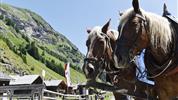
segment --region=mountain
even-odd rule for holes
[[[81,64],[82,66],[84,56],[74,44],[68,40],[65,36],[58,32],[53,29],[42,17],[33,12],[29,10],[16,7],[6,4],[2,4],[0,10],[0,54],[1,52],[0,59],[0,70],[6,73],[13,74],[21,74],[19,75],[28,74],[40,74],[42,70],[46,70],[46,77],[44,78],[51,79],[53,78],[58,79],[64,79],[64,64],[68,62],[70,62],[71,68],[71,74],[72,80],[73,82],[77,82],[80,77],[80,80],[85,80],[81,70]]]

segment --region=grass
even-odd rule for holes
[[[21,44],[23,44],[27,42],[22,38],[16,38],[18,37],[14,34],[17,34],[15,30],[15,29],[10,26],[8,26],[2,21],[0,21],[1,28],[2,27],[4,28],[2,29],[6,29],[1,31],[4,31],[0,33],[1,34],[5,36],[7,38],[12,42],[14,43],[12,44],[19,46]],[[19,37],[21,37],[20,34]]]
[[[55,35],[57,34],[47,22],[43,20],[43,18],[35,13],[28,10],[14,7],[7,4],[1,4],[2,8],[9,14],[15,18],[20,19],[17,21],[25,23],[29,21],[31,21],[37,24],[45,30],[48,30],[50,34],[45,35],[47,36],[49,40],[55,40],[54,44],[53,44],[48,43],[43,45],[48,48],[50,50],[55,50],[69,61],[73,66],[74,62],[73,63],[72,59],[76,58],[80,60],[82,59],[81,55],[76,51],[71,49],[76,48],[73,44],[62,35]],[[64,77],[53,71],[46,66],[46,65],[39,61],[35,59],[27,53],[25,57],[27,62],[25,63],[20,56],[15,53],[11,50],[9,48],[6,43],[2,40],[0,38],[0,48],[2,48],[3,52],[2,56],[1,54],[0,56],[7,58],[10,63],[13,66],[18,70],[24,71],[29,74],[37,74],[41,75],[42,70],[46,70],[46,74],[45,78],[48,79],[63,79],[64,81]],[[4,37],[9,39],[12,43],[15,48],[16,46],[15,50],[19,48],[19,47],[28,43],[25,39],[22,38],[21,34],[29,34],[27,33],[17,33],[13,26],[9,25],[11,26],[6,25],[6,21],[4,21],[0,20],[0,25],[2,29],[0,31],[1,38]],[[83,82],[86,80],[84,75],[71,67],[70,69],[71,77],[71,81],[74,83],[78,83]],[[64,61],[62,61],[51,55],[46,52],[45,53],[44,58],[50,61],[53,60],[58,65],[62,65],[62,68],[64,65]],[[10,74],[11,72],[4,67],[0,65],[0,70]],[[42,55],[43,50],[38,47],[39,53]],[[57,51],[59,47],[62,50]],[[80,65],[75,64],[75,68],[76,67]],[[40,41],[39,39],[38,44],[40,44],[41,40]],[[13,22],[17,25],[18,23]]]
[[[71,81],[74,83],[81,83],[86,81],[86,80],[85,76],[81,73],[72,68],[70,68]]]
[[[9,13],[19,18],[20,18],[20,20],[26,21],[30,20],[30,16],[26,13],[22,11],[15,7],[11,6],[10,6],[7,4],[2,3],[1,6],[1,7],[7,11]]]
[[[85,76],[81,73],[77,71],[71,67],[70,68],[71,79],[72,83],[80,83],[86,81],[86,80]],[[45,53],[44,57],[45,55],[45,59],[52,60],[52,58],[55,62],[55,63],[59,64],[63,64],[61,65],[64,66],[64,62],[61,61],[53,56],[52,56],[46,52]],[[42,51],[44,51],[39,48],[40,55],[41,53],[42,55]]]
[[[105,96],[104,100],[113,100],[114,98],[114,96],[112,92],[108,92],[103,96]]]
[[[49,79],[63,79],[64,81],[64,77],[56,73],[50,69],[48,68],[42,63],[38,61],[29,55],[27,54],[26,58],[27,60],[27,64],[25,64],[21,58],[22,57],[20,57],[8,48],[8,47],[4,41],[0,40],[0,47],[2,47],[5,51],[6,56],[5,54],[5,56],[10,59],[11,59],[11,63],[15,64],[15,65],[17,68],[25,70],[25,71],[30,73],[31,74],[36,74],[41,75],[42,70],[45,70],[46,72],[46,77],[44,78]],[[80,83],[86,81],[85,76],[81,73],[80,73],[74,69],[72,68],[70,68],[71,78],[72,83]],[[45,53],[45,57],[46,59],[50,59],[51,61],[51,59],[55,60],[55,63],[60,64],[61,62],[62,66],[64,66],[64,62],[63,62],[47,53]],[[42,51],[39,47],[39,52],[42,53]]]
[[[30,74],[36,74],[41,75],[42,70],[45,70],[46,72],[46,77],[44,78],[49,79],[63,79],[65,78],[61,76],[48,68],[42,63],[38,61],[29,55],[27,53],[26,59],[27,57],[27,64],[25,64],[21,58],[22,57],[20,57],[8,48],[7,44],[2,40],[0,38],[0,45],[1,49],[3,49],[2,53],[3,52],[4,53],[0,56],[4,56],[4,57],[9,59],[10,63],[11,63],[15,66],[17,67],[15,68],[21,69],[29,73]],[[34,69],[35,70],[31,70],[32,66]],[[1,65],[0,67],[4,70],[4,69]],[[7,73],[9,73],[8,71]]]
[[[45,78],[48,79],[64,79],[64,77],[56,73],[50,69],[48,68],[42,63],[38,61],[29,55],[27,55],[27,63],[30,68],[34,68],[34,70],[30,72],[32,72],[32,74],[37,74],[41,75],[42,70],[45,70],[46,74]]]

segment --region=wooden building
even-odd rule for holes
[[[6,94],[5,97],[9,97],[10,100],[13,100],[14,97],[19,99],[24,98],[28,98],[32,99],[32,100],[36,98],[38,100],[42,100],[43,95],[43,91],[44,87],[43,80],[41,77],[42,76],[36,75],[26,75],[22,76],[10,76],[14,79],[10,81],[9,86],[6,86],[0,87],[0,91],[2,94],[2,92]]]
[[[44,81],[47,91],[48,90],[56,92],[65,93],[67,89],[67,87],[66,83],[62,80],[48,80]]]
[[[13,78],[9,76],[2,72],[0,72],[0,86],[5,86],[9,85],[11,79],[12,81]]]
[[[10,85],[26,85],[39,84],[43,84],[43,78],[42,80],[41,76],[37,75],[25,75],[23,76],[10,76],[15,80],[11,80],[10,83]]]

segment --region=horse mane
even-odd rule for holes
[[[141,8],[141,12],[143,16],[144,17],[145,17],[148,24],[147,25],[147,26],[149,33],[148,33],[150,37],[151,45],[152,47],[156,48],[160,47],[165,53],[168,52],[170,44],[173,40],[172,38],[173,30],[171,26],[171,25],[167,19],[163,17],[150,12],[146,12],[142,9]],[[125,12],[123,14],[120,19],[120,25],[122,25],[121,28],[121,33],[123,28],[123,27],[125,24],[135,13],[133,9],[134,8],[131,8],[129,9]]]
[[[116,39],[117,41],[118,35],[119,37],[119,32],[118,31],[113,29],[110,29],[106,32],[108,33],[112,33],[112,35],[115,41]]]

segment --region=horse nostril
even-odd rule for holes
[[[92,68],[88,67],[88,70],[89,74],[93,73],[94,70]]]
[[[94,66],[93,65],[89,63],[87,69],[90,75],[91,74],[94,72]]]

